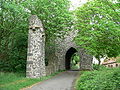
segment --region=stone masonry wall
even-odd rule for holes
[[[41,21],[40,21],[36,15],[32,15],[30,18],[29,22],[30,26],[29,24],[29,30],[28,43],[28,47],[27,60],[26,75],[26,77],[33,78],[38,78],[46,75],[45,66],[45,48],[44,50],[45,46],[45,35]]]
[[[67,34],[63,40],[58,38],[57,42],[56,42],[59,46],[55,48],[57,48],[56,51],[56,55],[58,59],[58,65],[60,70],[65,70],[65,56],[67,51],[72,47],[76,49],[78,54],[79,54],[80,60],[80,70],[92,70],[92,60],[93,60],[92,56],[88,55],[85,51],[85,50],[75,44],[74,40],[73,42],[74,37],[76,37],[78,32],[76,31],[78,30],[72,30],[74,31],[70,31],[69,34]]]

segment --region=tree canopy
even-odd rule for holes
[[[27,47],[28,28],[28,20],[31,14],[32,15],[37,15],[42,22],[43,24],[44,29],[46,33],[46,41],[49,42],[55,39],[56,35],[61,35],[61,31],[63,31],[65,32],[71,29],[72,19],[70,11],[68,10],[69,8],[69,1],[67,0],[0,0],[0,67],[2,71],[2,69],[6,70],[5,69],[9,71],[25,70],[26,66]],[[47,44],[48,46],[51,44]]]
[[[77,9],[75,12],[75,18],[73,17],[74,12],[69,11],[69,9],[70,5],[69,0],[0,0],[0,66],[1,70],[0,71],[6,70],[7,71],[19,71],[17,70],[25,71],[26,66],[27,48],[28,26],[28,18],[32,15],[37,15],[42,22],[46,35],[46,52],[48,47],[52,46],[51,45],[51,41],[53,45],[54,43],[55,38],[60,36],[61,37],[65,35],[69,30],[73,29],[73,22],[74,24],[75,29],[79,30],[78,36],[75,39],[76,43],[87,50],[89,53],[99,59],[101,57],[107,56],[110,57],[115,57],[120,54],[120,25],[119,27],[120,21],[120,5],[119,0],[94,0],[90,1]],[[49,47],[50,54],[53,48],[52,47],[51,51]]]
[[[120,5],[119,0],[93,0],[88,2],[81,7],[79,7],[76,11],[75,16],[76,14],[76,23],[75,28],[80,31],[79,32],[78,36],[75,39],[76,43],[81,46],[81,47],[86,49],[90,54],[94,56],[98,59],[105,56],[111,57],[115,57],[120,54],[120,25],[119,27],[120,21]]]

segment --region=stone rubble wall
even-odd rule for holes
[[[32,15],[30,18],[29,23],[29,30],[28,43],[28,47],[27,60],[26,73],[26,77],[33,78],[38,78],[44,76],[46,76],[45,65],[45,47],[44,49],[45,45],[45,35],[41,21],[40,21],[36,15]]]
[[[57,60],[58,60],[54,53],[52,53],[52,55],[51,53],[49,57],[48,55],[49,62],[48,60],[48,66],[46,66],[46,75],[49,75],[58,71],[58,67]]]
[[[73,30],[68,33],[70,34],[67,34],[63,40],[62,40],[58,38],[57,43],[59,43],[57,44],[61,46],[57,47],[59,49],[56,49],[56,55],[58,58],[58,65],[60,66],[60,70],[65,70],[65,56],[67,51],[72,47],[76,49],[78,54],[79,54],[80,60],[80,70],[92,70],[92,63],[93,57],[86,53],[85,50],[75,44],[74,40],[73,42],[74,37],[76,37],[78,32],[77,30]]]

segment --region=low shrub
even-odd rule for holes
[[[94,70],[98,70],[109,69],[105,67],[106,66],[95,64],[93,64],[93,68]]]
[[[78,81],[77,82],[76,86],[76,90],[120,90],[120,68],[106,68],[98,71],[97,70],[89,72],[88,71],[83,73],[80,77]]]

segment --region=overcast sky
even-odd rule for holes
[[[86,3],[88,1],[86,0],[70,0],[72,5],[71,6],[70,10],[73,10],[77,8],[77,7],[82,5]]]

